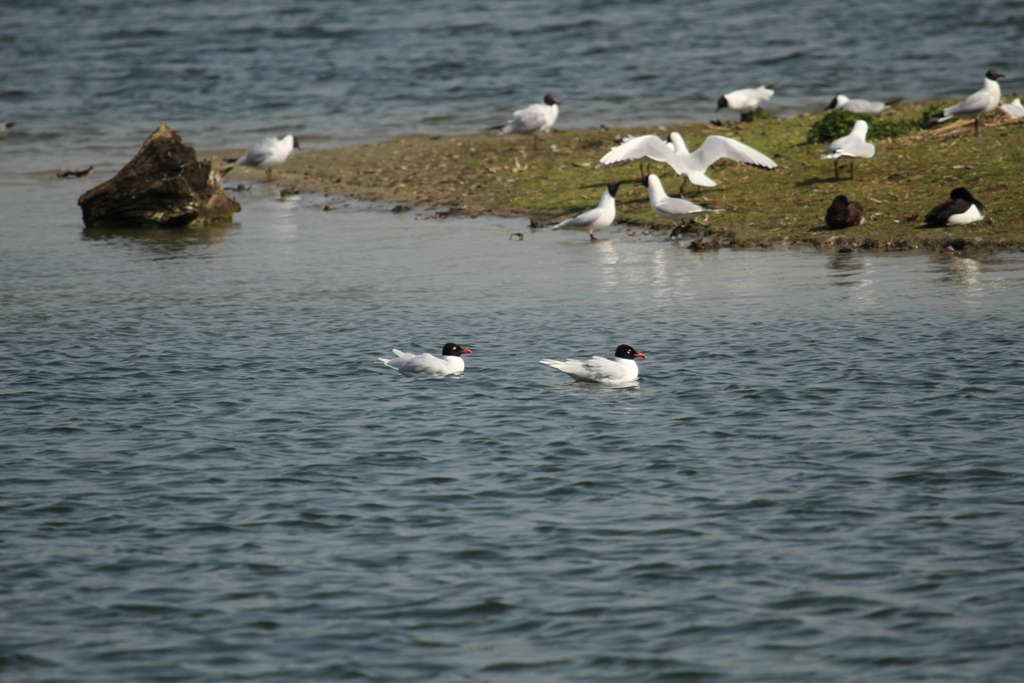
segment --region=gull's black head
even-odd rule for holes
[[[619,182],[614,182],[607,185],[607,189],[609,193],[613,197],[615,197],[621,183]]]
[[[986,78],[994,81],[1005,76],[997,71],[993,69],[994,70],[989,70],[986,74]]]
[[[554,105],[559,104],[554,95],[549,93],[544,96],[544,103],[548,105]]]
[[[973,202],[974,198],[972,194],[964,187],[958,187],[951,191],[950,196],[951,199],[962,199],[969,202]]]
[[[717,105],[716,112],[723,108],[728,108],[728,101],[724,95],[718,99]]]
[[[470,349],[461,347],[461,346],[454,343],[447,343],[443,348],[442,355],[447,356],[459,356],[465,354],[471,354],[472,352]]]
[[[615,352],[615,357],[632,360],[638,358],[643,359],[647,357],[643,354],[638,352],[632,347],[626,344],[623,344],[618,346]]]

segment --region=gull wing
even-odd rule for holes
[[[884,102],[872,101],[861,99],[851,99],[839,107],[840,108],[853,113],[869,114],[876,115],[880,113],[888,107]]]
[[[503,132],[508,133],[527,133],[539,130],[547,124],[547,112],[546,105],[538,104],[534,104],[524,108],[513,112],[512,117],[503,128]]]
[[[582,363],[583,374],[591,381],[598,382],[612,382],[622,380],[626,375],[626,369],[620,364],[600,356],[595,356]]]
[[[666,197],[656,204],[655,210],[670,216],[679,216],[697,213],[708,213],[717,212],[720,210],[709,209],[702,205],[681,198],[671,197]]]
[[[251,148],[248,152],[236,161],[235,163],[242,165],[258,166],[271,158],[275,150],[275,146],[278,142],[274,137],[267,137],[262,140]]]
[[[737,162],[772,170],[778,166],[772,159],[748,145],[724,136],[713,135],[707,137],[700,147],[690,155],[693,164],[703,171],[709,167],[716,161],[722,158],[727,158]]]
[[[587,211],[573,218],[561,222],[553,228],[556,229],[567,227],[574,227],[587,228],[596,222],[601,216],[601,208],[596,208]]]
[[[875,146],[871,143],[865,141],[854,135],[848,135],[833,141],[828,147],[825,154],[822,158],[834,159],[845,156],[863,158],[870,158],[874,156],[875,152]]]
[[[443,371],[445,365],[444,361],[428,353],[418,355],[413,355],[409,354],[401,359],[400,371],[404,373],[418,373],[435,374]]]
[[[989,105],[991,101],[991,97],[987,90],[982,89],[974,93],[958,104],[944,110],[943,116],[955,116],[975,114],[984,111]]]
[[[1014,118],[1020,118],[1024,117],[1024,106],[1022,106],[1020,98],[1016,98],[1011,102],[1000,106],[1001,111]]]
[[[855,123],[850,134],[839,138],[830,143],[823,158],[834,159],[845,156],[849,157],[870,158],[875,155],[875,146],[865,140],[868,131],[867,122],[860,120]]]
[[[643,158],[669,163],[674,169],[678,161],[675,150],[659,137],[654,135],[644,135],[636,137],[631,136],[626,138],[622,143],[611,150],[600,159],[600,163],[607,165]]]

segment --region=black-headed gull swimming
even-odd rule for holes
[[[834,198],[832,203],[827,210],[825,216],[825,221],[827,228],[835,230],[860,225],[864,223],[865,218],[862,206],[858,203],[849,201],[845,195],[839,195]]]
[[[667,163],[680,175],[698,187],[712,187],[718,184],[706,175],[707,169],[718,160],[724,158],[765,169],[774,169],[778,166],[773,160],[750,146],[727,137],[715,135],[708,136],[697,150],[691,154],[679,132],[670,132],[667,142],[654,135],[645,135],[637,137],[629,137],[602,157],[600,163],[608,165],[646,157],[653,160]]]
[[[1024,104],[1023,106],[1019,97],[1013,100],[1012,102],[1000,105],[1000,110],[1015,119],[1024,117]]]
[[[671,197],[667,195],[658,175],[648,173],[643,175],[640,182],[647,187],[651,209],[658,215],[670,219],[681,219],[696,214],[703,213],[720,212],[681,198]]]
[[[10,131],[16,124],[16,122],[6,122],[4,123],[0,123],[0,138],[6,137]]]
[[[534,134],[534,149],[537,149],[537,134],[548,131],[552,128],[557,119],[559,111],[559,104],[554,95],[549,93],[545,95],[543,103],[537,103],[513,112],[512,117],[504,125],[495,127],[503,134],[513,133],[518,134]]]
[[[839,159],[843,157],[850,157],[850,178],[853,179],[853,158],[872,158],[875,153],[875,146],[871,143],[866,142],[868,127],[867,121],[862,120],[856,121],[850,134],[837,139],[831,142],[822,158],[835,160],[835,177],[839,179],[838,164]]]
[[[756,88],[749,88],[736,90],[721,96],[717,102],[716,112],[724,108],[730,109],[744,115],[748,115],[753,113],[774,95],[774,91],[771,86],[762,85]]]
[[[465,370],[465,363],[461,356],[465,354],[471,354],[472,350],[453,343],[446,343],[442,350],[442,356],[439,358],[429,353],[415,355],[396,349],[392,350],[396,358],[378,358],[378,361],[408,376],[420,375],[433,376],[444,376],[460,374]]]
[[[835,97],[825,109],[830,110],[838,109],[860,114],[864,114],[877,115],[892,105],[878,101],[871,101],[863,99],[851,99],[844,95],[840,94]]]
[[[613,224],[616,214],[615,196],[621,183],[615,182],[608,184],[596,208],[587,211],[573,218],[561,222],[554,226],[553,229],[565,229],[588,230],[591,240],[595,240],[594,231],[603,229]]]
[[[973,196],[966,188],[958,187],[951,191],[949,200],[934,208],[926,215],[925,222],[928,227],[939,227],[969,224],[981,220],[985,214],[985,206]]]
[[[287,135],[279,139],[272,137],[265,138],[255,145],[244,155],[235,159],[224,160],[234,165],[258,168],[265,170],[267,182],[272,181],[272,169],[285,163],[294,149],[301,149],[298,139],[293,135]],[[222,172],[227,173],[231,167]]]
[[[933,120],[940,123],[954,118],[964,118],[975,117],[975,136],[980,135],[980,117],[993,110],[1001,103],[1001,89],[997,80],[1005,76],[994,70],[989,70],[986,74],[983,87],[958,104],[945,109],[942,114]]]
[[[587,360],[568,359],[564,361],[560,361],[543,358],[540,362],[568,374],[579,381],[595,383],[605,385],[617,385],[631,383],[638,379],[638,367],[634,359],[639,358],[643,359],[647,357],[627,344],[622,344],[616,348],[614,360],[610,360],[600,356],[594,356]]]

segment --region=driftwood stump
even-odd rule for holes
[[[203,225],[220,220],[230,220],[233,214],[241,210],[241,206],[226,195],[208,160],[198,160],[194,149],[184,144],[181,137],[162,121],[157,129],[150,135],[134,158],[111,179],[89,190],[78,198],[86,228],[132,227],[145,228],[157,227],[172,228]]]

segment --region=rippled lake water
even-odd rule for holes
[[[276,202],[259,188],[244,195],[237,224],[200,233],[82,234],[75,221],[73,183],[25,183],[22,206],[53,206],[6,229],[0,259],[2,518],[0,663],[5,681],[195,680],[906,681],[1011,681],[1024,665],[1022,550],[1024,362],[1019,335],[1024,263],[1020,255],[823,254],[789,250],[694,253],[675,243],[608,231],[607,240],[591,245],[584,235],[524,230],[521,220],[435,218],[351,204],[325,213],[323,196]],[[646,353],[638,386],[613,390],[582,385],[537,362],[539,358],[607,354],[622,341]],[[473,348],[464,378],[407,379],[373,361],[393,347],[435,352],[449,339]]]
[[[244,147],[268,133],[299,133],[308,148],[421,133],[470,133],[504,122],[512,110],[555,91],[562,103],[559,126],[635,125],[715,118],[717,97],[734,89],[772,83],[777,93],[767,108],[778,115],[821,110],[839,93],[872,99],[962,97],[977,90],[987,69],[1000,70],[1005,93],[1024,91],[1024,13],[1018,0],[911,0],[904,2],[807,3],[800,0],[728,0],[680,2],[481,0],[474,3],[334,0],[151,3],[6,0],[0,7],[0,118],[19,121],[20,131],[5,147],[10,153],[29,147],[34,159],[57,165],[111,164],[115,171],[161,119],[167,121],[192,144],[208,149]]]
[[[835,94],[920,99],[971,93],[988,67],[1007,73],[1004,92],[1019,91],[1024,24],[1019,2],[695,3],[378,2],[94,3],[13,1],[0,4],[0,120],[19,121],[0,151],[0,679],[8,681],[420,681],[1013,682],[1024,672],[1024,359],[1020,340],[1024,263],[1022,254],[934,255],[761,250],[697,253],[662,239],[608,230],[599,243],[501,218],[439,219],[422,207],[403,213],[313,194],[279,202],[263,184],[237,195],[244,208],[233,225],[193,232],[83,233],[75,199],[125,164],[159,120],[167,120],[198,148],[244,147],[266,133],[298,132],[310,149],[417,132],[464,133],[502,122],[511,109],[553,89],[563,101],[562,127],[707,119],[723,90],[771,81],[777,114],[822,108]],[[638,386],[614,389],[580,385],[537,360],[610,353],[621,342],[646,353]],[[393,348],[437,353],[446,340],[472,347],[463,378],[406,379],[373,361]],[[56,181],[55,168],[95,165],[93,176]]]

